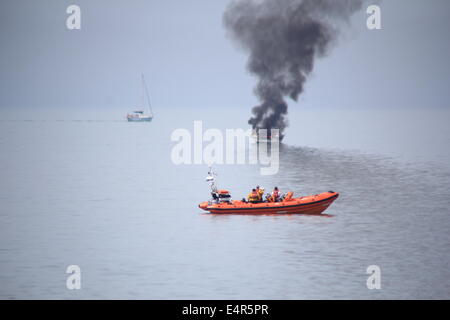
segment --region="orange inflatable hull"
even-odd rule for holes
[[[199,207],[204,210],[214,214],[320,214],[328,208],[331,204],[340,194],[331,191],[315,195],[293,198],[279,202],[273,202],[249,203],[241,201],[233,201],[230,203],[211,204],[207,201],[199,204]]]

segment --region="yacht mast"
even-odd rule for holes
[[[147,97],[148,106],[150,111],[150,114],[153,118],[153,113],[150,101],[150,98],[148,90],[144,76],[143,72],[141,75],[142,79],[142,81],[145,93]]]

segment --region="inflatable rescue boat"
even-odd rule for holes
[[[204,210],[214,214],[312,214],[321,214],[338,198],[339,194],[335,192],[330,191],[314,195],[298,197],[293,197],[293,192],[291,191],[281,197],[279,201],[275,202],[268,201],[264,201],[253,203],[242,200],[232,200],[229,191],[225,190],[218,190],[215,185],[214,178],[214,174],[211,169],[207,179],[211,184],[212,196],[211,200],[200,203],[199,207]]]

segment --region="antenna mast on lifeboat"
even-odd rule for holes
[[[212,170],[212,166],[209,166],[208,175],[206,179],[206,181],[210,183],[210,187],[212,192],[215,193],[217,193],[217,187],[215,183],[215,177],[217,174]]]

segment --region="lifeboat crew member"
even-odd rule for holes
[[[275,187],[273,191],[272,190],[271,198],[271,202],[278,202],[280,198],[280,193],[278,187]]]
[[[259,194],[256,189],[252,189],[252,191],[253,192],[249,193],[248,198],[248,202],[252,203],[256,203],[259,202]]]
[[[257,187],[256,185],[256,191],[258,194],[258,201],[262,201],[263,199],[264,192],[264,188],[260,188],[259,184]]]

